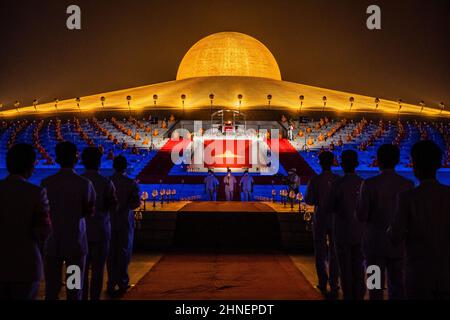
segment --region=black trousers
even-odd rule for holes
[[[361,245],[342,244],[336,244],[336,250],[339,266],[340,281],[343,294],[345,300],[363,300],[365,292],[365,281],[364,262]]]
[[[89,249],[88,254],[86,258],[85,277],[83,291],[83,300],[88,300],[89,297],[92,300],[99,300],[103,287],[104,274],[106,262],[108,256],[109,248],[109,240],[98,242],[89,242],[88,245]],[[90,275],[90,282],[89,279],[89,273]]]
[[[39,289],[39,280],[34,282],[0,282],[0,300],[36,300]]]

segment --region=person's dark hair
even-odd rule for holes
[[[436,143],[430,140],[418,141],[412,148],[411,153],[412,160],[415,176],[419,179],[435,178],[436,172],[442,165],[442,152]]]
[[[377,153],[377,158],[378,166],[382,169],[393,169],[399,163],[400,157],[400,151],[398,147],[394,145],[390,144],[383,144],[378,148]]]
[[[116,156],[113,162],[113,168],[118,172],[124,172],[127,168],[128,165],[127,160],[123,155]]]
[[[83,165],[84,165],[87,170],[97,170],[100,168],[101,162],[102,154],[99,148],[95,147],[88,147],[83,150],[83,151],[81,156]]]
[[[355,168],[359,165],[357,152],[353,150],[346,150],[342,152],[341,157],[341,166],[343,169],[344,173],[349,173],[354,172]]]
[[[35,165],[36,158],[36,154],[32,146],[28,144],[24,144],[20,143],[13,146],[8,150],[6,158],[6,163],[7,169],[10,174],[27,175],[31,175]]]
[[[208,169],[208,173],[212,173],[214,172],[210,169]]]
[[[56,157],[56,162],[63,168],[73,168],[77,162],[78,160],[77,148],[75,144],[72,143],[67,141],[64,141],[57,144],[55,149]]]
[[[323,151],[325,152],[320,153],[319,158],[319,163],[323,170],[329,170],[333,164],[334,160],[334,155],[333,153],[328,151]]]

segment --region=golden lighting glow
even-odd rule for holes
[[[443,104],[430,106],[422,102],[410,104],[394,98],[386,99],[304,85],[281,80],[280,71],[274,57],[262,43],[251,37],[237,32],[221,32],[206,37],[195,44],[187,53],[180,64],[176,81],[167,82],[87,96],[76,99],[56,100],[42,104],[36,100],[33,105],[22,107],[18,100],[14,105],[15,109],[1,110],[0,115],[11,118],[24,115],[41,114],[46,116],[68,112],[92,113],[98,111],[139,111],[156,109],[161,110],[179,110],[210,109],[269,110],[275,109],[298,112],[319,111],[331,111],[345,114],[368,113],[393,114],[412,114],[417,115],[450,117],[450,113]]]
[[[228,108],[237,110],[239,106],[238,94],[243,94],[240,110],[266,110],[273,109],[300,112],[317,111],[332,111],[347,114],[367,113],[394,114],[399,113],[399,104],[395,99],[389,100],[380,97],[377,108],[376,98],[362,95],[310,86],[284,81],[250,77],[201,77],[155,84],[146,86],[81,97],[79,109],[75,99],[60,100],[56,111],[55,102],[42,103],[38,105],[36,111],[33,106],[19,107],[19,114],[16,109],[3,110],[0,115],[10,117],[37,114],[51,114],[69,112],[77,112],[88,113],[98,111],[129,111],[127,97],[131,95],[130,107],[132,111],[154,110],[182,110],[183,106],[180,99],[181,94],[185,94],[186,98],[184,102],[185,110],[203,109],[209,110],[211,106],[209,95],[214,92],[214,109]],[[426,105],[421,112],[422,106],[402,102],[401,114],[450,117],[450,111],[438,109],[437,106]],[[267,96],[269,92],[272,96],[270,107],[268,105]],[[103,108],[100,100],[103,95],[106,100]],[[354,98],[353,106],[350,111],[350,97]],[[324,108],[323,96],[327,97],[326,107]],[[158,97],[156,106],[153,97],[155,93]],[[303,100],[299,99],[300,95],[304,96]]]
[[[181,61],[177,75],[177,80],[198,77],[225,76],[235,76],[258,77],[281,80],[280,70],[274,57],[267,47],[259,41],[245,34],[234,32],[220,32],[208,36],[202,39],[192,46]]]

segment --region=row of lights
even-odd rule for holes
[[[353,107],[355,101],[355,97],[349,97],[350,106],[349,110],[351,111]],[[181,98],[183,109],[184,113],[185,101],[187,97],[185,94],[181,94],[180,98]],[[129,110],[131,113],[131,102],[132,98],[129,94],[126,98],[128,105]],[[305,97],[303,94],[299,96],[300,103],[300,107],[299,111],[301,111]],[[323,103],[323,107],[322,111],[324,111],[328,100],[326,96],[323,96],[322,99]],[[209,97],[211,104],[211,111],[212,113],[213,103],[215,95],[211,93]],[[239,102],[239,110],[242,103],[243,95],[238,93],[237,97]],[[398,99],[398,112],[400,113],[403,103],[402,99]],[[439,105],[440,109],[440,115],[445,109],[445,105],[442,101]],[[269,109],[270,109],[271,101],[273,97],[270,93],[267,97]],[[81,112],[80,104],[81,100],[79,96],[75,100],[78,108]],[[375,109],[377,109],[381,101],[379,98],[375,98]],[[32,104],[36,112],[37,110],[38,100],[34,99]],[[19,113],[20,102],[15,100],[14,106]],[[419,103],[422,112],[425,106],[425,103],[422,99]],[[55,99],[54,104],[56,111],[58,111],[58,107],[59,99]],[[155,107],[158,99],[158,95],[154,94],[153,99]],[[103,108],[106,100],[106,99],[103,95],[100,99]],[[3,104],[0,102],[0,109],[3,109]]]

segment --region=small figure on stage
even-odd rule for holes
[[[225,191],[226,201],[233,201],[234,197],[234,188],[236,183],[236,179],[232,174],[231,169],[228,168],[227,173],[228,174],[224,177]]]
[[[217,188],[218,190],[219,183],[218,179],[214,176],[213,171],[209,168],[207,177],[204,180],[206,194],[207,193],[209,197],[210,202],[211,201],[215,201],[216,200]]]
[[[288,138],[291,142],[293,139],[294,126],[291,124],[293,123],[291,123],[288,128]]]
[[[251,201],[252,197],[253,190],[253,186],[254,182],[252,177],[249,174],[248,170],[245,170],[244,174],[240,180],[239,184],[241,189],[241,201]]]
[[[297,194],[299,191],[299,187],[301,182],[299,177],[296,171],[297,171],[296,168],[293,168],[288,171],[288,175],[287,180],[289,188],[295,192]]]

